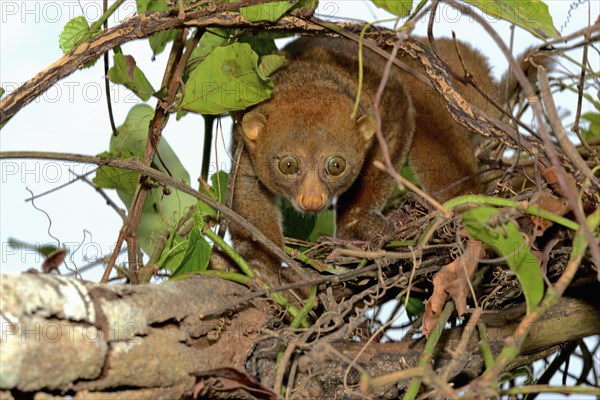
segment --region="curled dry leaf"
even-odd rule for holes
[[[128,77],[132,80],[134,80],[135,76],[134,75],[136,64],[135,58],[129,55],[124,55],[125,64],[126,66],[126,70]]]
[[[258,399],[273,400],[277,400],[277,395],[270,389],[260,384],[249,375],[232,368],[219,368],[193,374],[196,378],[196,382],[194,389],[193,397],[196,399],[201,392],[207,388],[204,381],[205,378],[218,378],[221,384],[218,388],[213,387],[213,390],[230,391],[241,389],[249,393],[254,397]]]
[[[48,273],[58,268],[64,260],[66,256],[66,252],[62,249],[58,249],[47,256],[43,263],[41,268],[44,273]]]
[[[563,238],[559,236],[549,240],[546,244],[542,250],[537,250],[532,248],[533,255],[537,258],[540,263],[540,269],[542,272],[542,274],[546,276],[548,271],[547,268],[548,263],[551,259],[550,253],[555,247]]]
[[[563,198],[559,198],[555,196],[548,190],[542,190],[544,191],[534,193],[529,203],[538,207],[542,210],[550,212],[557,215],[562,216],[570,210],[570,206],[567,200]],[[529,216],[534,224],[536,224],[533,232],[534,236],[538,237],[543,235],[548,228],[554,224],[552,222],[538,217],[534,215]]]
[[[541,171],[543,176],[547,183],[551,185],[561,196],[565,195],[561,186],[558,182],[558,177],[555,166],[552,166],[547,168],[543,168]],[[572,175],[568,174],[566,175],[571,187],[576,187],[576,182]]]
[[[426,305],[423,321],[422,331],[425,335],[429,335],[433,329],[442,310],[446,301],[448,294],[454,300],[458,314],[463,315],[466,311],[466,301],[469,288],[467,288],[480,259],[485,253],[482,242],[469,238],[467,242],[465,253],[451,263],[446,265],[435,274],[433,278],[434,289],[432,294]]]

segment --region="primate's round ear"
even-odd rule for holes
[[[266,117],[262,114],[256,111],[252,111],[247,113],[243,116],[241,127],[242,125],[242,130],[247,139],[254,141],[258,138],[266,126],[267,122]]]
[[[358,129],[361,134],[366,141],[370,140],[376,132],[376,123],[375,119],[367,115],[362,115],[357,121]]]

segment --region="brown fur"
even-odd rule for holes
[[[394,185],[393,179],[373,166],[373,160],[382,160],[380,149],[373,134],[375,129],[373,103],[386,60],[368,51],[364,51],[364,67],[365,75],[358,116],[350,118],[357,91],[357,45],[343,39],[303,38],[285,47],[290,59],[289,65],[274,75],[275,87],[272,98],[236,118],[234,132],[236,141],[243,139],[245,146],[240,162],[233,199],[233,209],[251,222],[279,246],[283,245],[278,198],[285,197],[300,211],[318,211],[325,208],[337,197],[337,237],[370,240],[378,233],[385,221],[381,211]],[[424,190],[434,193],[465,177],[474,177],[477,171],[477,162],[469,132],[454,121],[438,95],[414,77],[395,68],[387,84],[381,103],[382,131],[388,145],[392,161],[398,170],[408,160]],[[245,230],[233,223],[232,232],[236,249],[256,266],[263,277],[270,282],[279,262],[266,250],[259,247]],[[460,44],[461,52],[469,70],[484,87],[488,86],[497,92],[485,58],[468,46]],[[458,194],[479,191],[478,178],[471,178],[436,196],[441,201]],[[440,52],[456,71],[463,72],[452,41],[440,39],[437,43]],[[325,165],[331,155],[342,156],[346,162],[346,170],[338,176],[327,174]],[[280,160],[287,155],[294,155],[301,163],[297,174],[285,175],[279,169]],[[461,87],[464,96],[480,108],[489,109],[486,102],[472,90]],[[413,67],[420,70],[412,60],[405,60]]]

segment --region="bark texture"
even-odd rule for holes
[[[65,394],[104,399],[130,397],[145,399],[191,397],[198,377],[211,378],[202,383],[203,393],[216,398],[249,397],[257,394],[247,385],[223,385],[223,382],[240,382],[240,377],[232,379],[227,367],[252,376],[268,387],[272,384],[278,344],[294,341],[293,336],[283,325],[278,330],[264,301],[258,300],[237,307],[229,313],[202,319],[203,315],[249,292],[246,288],[215,278],[191,278],[187,280],[140,286],[104,285],[53,275],[26,273],[21,275],[1,275],[1,308],[0,387],[2,398],[20,397],[24,393],[35,394],[36,398]],[[344,388],[343,379],[349,361],[358,356],[365,343],[316,341],[295,355],[297,369],[293,394],[295,398],[319,397],[360,398],[357,385],[359,376],[355,368],[350,369],[347,382],[351,388]],[[547,356],[547,350],[565,342],[600,333],[599,300],[590,294],[587,300],[564,298],[539,321],[526,341],[521,362],[525,364],[536,358]],[[413,340],[394,343],[370,344],[357,360],[357,365],[374,377],[415,366],[423,350],[424,340]],[[499,351],[522,317],[522,307],[484,315],[482,319],[487,325],[492,351]],[[481,374],[483,361],[478,350],[478,335],[473,332],[466,352],[462,356],[461,366],[449,378],[456,378],[459,373],[467,380]],[[461,328],[444,331],[433,364],[436,369],[443,368],[451,359],[462,334]],[[376,395],[386,398],[398,396],[404,389],[406,381],[377,389]],[[518,359],[511,367],[519,365]]]

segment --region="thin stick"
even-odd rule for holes
[[[399,49],[398,44],[407,37],[400,32],[398,41],[394,46],[386,64],[379,87],[376,94],[374,105],[374,110],[376,122],[376,134],[382,154],[385,166],[376,160],[373,164],[379,169],[388,172],[396,181],[401,188],[405,186],[419,195],[431,204],[435,208],[446,218],[451,218],[451,213],[443,207],[440,203],[408,181],[400,176],[393,165],[390,156],[388,147],[382,132],[382,124],[380,106],[382,96],[390,74],[392,65],[397,56]]]
[[[593,150],[591,148],[583,138],[581,134],[579,126],[582,108],[583,95],[584,89],[586,71],[588,60],[588,50],[589,46],[590,34],[589,33],[584,36],[585,40],[583,47],[583,53],[581,67],[580,79],[578,85],[578,100],[575,117],[575,120],[572,126],[571,131],[575,133],[583,146],[584,146],[591,156],[595,158],[597,163],[598,160],[596,152]]]
[[[443,329],[450,316],[455,309],[454,302],[450,301],[445,306],[436,323],[434,328],[428,338],[425,347],[417,365],[417,367],[425,367],[434,358],[433,353],[438,342],[441,337]],[[415,399],[421,385],[421,377],[415,377],[411,382],[403,398],[405,400]]]
[[[31,197],[25,199],[25,203],[42,197],[57,191],[74,183],[78,180],[80,180],[89,175],[97,171],[94,169],[90,171],[89,171],[82,175],[78,176],[74,179],[58,186],[52,188],[46,191]]]
[[[578,202],[576,194],[577,190],[569,179],[560,158],[558,153],[554,147],[545,123],[542,117],[542,111],[539,100],[535,94],[533,87],[517,63],[512,56],[509,50],[499,35],[490,25],[485,19],[476,13],[470,8],[465,6],[460,3],[444,0],[449,5],[474,18],[486,31],[496,43],[511,65],[514,73],[519,83],[527,96],[527,100],[533,110],[536,121],[541,132],[545,151],[556,171],[558,182],[574,213],[577,221],[582,227],[584,233],[588,241],[592,254],[593,262],[597,265],[599,277],[600,275],[600,246],[587,225],[585,215],[581,207]]]
[[[110,125],[113,135],[117,137],[118,133],[114,119],[110,89],[110,85],[108,77],[109,67],[109,54],[107,50],[103,55],[104,71],[104,78],[107,107]],[[108,0],[103,0],[103,13],[106,13],[108,6]],[[108,30],[108,17],[103,24],[104,31]],[[123,3],[121,1],[117,3]]]
[[[84,176],[78,176],[77,178],[81,180],[95,189],[98,194],[103,198],[110,207],[114,209],[116,213],[120,216],[123,221],[126,217],[125,211],[118,206],[105,192],[102,188],[99,187],[89,180]]]
[[[512,336],[506,339],[505,346],[492,366],[485,371],[483,375],[470,383],[465,390],[465,394],[476,394],[489,389],[491,381],[496,379],[499,375],[509,364],[513,360],[517,357],[524,342],[533,327],[540,317],[554,305],[557,303],[573,279],[578,270],[585,253],[586,248],[588,244],[586,236],[581,228],[577,233],[573,241],[573,248],[567,265],[563,273],[556,283],[548,289],[541,303],[528,313],[521,321]],[[589,218],[590,225],[597,227],[600,222],[600,209],[597,209]]]
[[[140,173],[157,180],[162,185],[168,186],[188,194],[202,201],[211,207],[220,212],[225,216],[233,220],[249,232],[253,237],[267,248],[275,255],[285,262],[306,280],[308,280],[302,269],[296,261],[285,253],[283,249],[276,245],[259,230],[254,227],[251,223],[230,209],[221,204],[210,197],[173,178],[158,170],[143,165],[141,161],[136,158],[123,159],[115,158],[102,158],[98,157],[67,153],[40,152],[32,151],[17,151],[13,152],[0,152],[0,159],[7,159],[20,158],[27,159],[31,158],[36,159],[46,159],[72,161],[92,164],[112,166]]]
[[[455,372],[460,366],[460,360],[465,358],[467,351],[467,347],[472,334],[476,331],[476,327],[483,312],[483,309],[477,307],[470,317],[463,331],[459,342],[455,349],[453,349],[451,361],[445,366],[443,371],[441,374],[441,378],[443,381],[447,381],[449,376]]]
[[[538,66],[538,80],[540,88],[540,93],[548,119],[555,135],[562,149],[580,172],[598,189],[600,189],[600,185],[597,179],[579,153],[574,145],[569,139],[560,119],[552,94],[547,74],[544,67]],[[582,70],[585,70],[585,64]]]
[[[271,2],[273,0],[246,0],[242,3],[219,3],[214,10],[206,9],[187,13],[183,21],[176,15],[162,14],[149,18],[144,15],[136,15],[76,46],[70,53],[63,56],[17,89],[0,100],[0,125],[12,117],[21,109],[50,88],[53,84],[76,71],[84,64],[98,57],[116,46],[145,37],[157,32],[173,29],[191,27],[208,27],[217,25],[223,27],[260,27],[267,26],[271,29],[290,31],[294,30],[311,31],[324,31],[322,27],[313,23],[308,23],[295,17],[283,17],[274,27],[272,23],[250,23],[239,14],[230,12],[237,10],[241,7]]]

